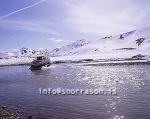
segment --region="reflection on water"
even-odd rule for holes
[[[147,66],[115,66],[109,67],[111,66],[100,67],[88,66],[86,67],[82,67],[82,71],[86,72],[85,73],[85,77],[81,78],[78,78],[79,81],[89,83],[87,84],[92,84],[93,86],[100,87],[103,89],[113,88],[117,89],[117,91],[118,95],[113,97],[108,97],[106,100],[105,106],[107,109],[107,113],[110,115],[116,115],[112,117],[114,118],[112,119],[122,119],[126,117],[123,115],[119,115],[120,111],[119,105],[121,105],[122,101],[127,98],[132,98],[127,96],[128,93],[134,93],[132,92],[133,90],[136,96],[136,92],[140,92],[147,84],[148,87],[149,78],[150,80],[150,68]],[[141,100],[139,100],[144,105],[145,102]],[[145,94],[145,96],[149,95],[150,94]],[[79,76],[80,76],[80,74],[76,74]],[[134,98],[133,101],[135,100]],[[150,112],[150,107],[149,110]],[[144,91],[143,93],[145,93]],[[146,118],[145,116],[144,118]],[[135,115],[136,117],[136,114]]]
[[[144,119],[149,119],[150,115],[150,102],[149,104],[150,96],[149,92],[150,88],[150,70],[149,66],[136,65],[132,66],[86,66],[68,65],[64,64],[62,65],[56,65],[52,66],[48,69],[39,70],[37,71],[31,71],[25,66],[3,67],[0,68],[0,105],[8,105],[12,108],[21,110],[26,113],[31,113],[36,118],[43,118],[48,119],[52,118],[81,119]],[[117,91],[117,95],[67,95],[69,96],[63,95],[60,96],[56,95],[39,95],[38,89],[41,88],[56,88],[60,87],[63,88],[77,89],[82,89],[99,88],[103,90],[116,89]]]

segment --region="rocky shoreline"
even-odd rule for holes
[[[19,111],[17,110],[12,110],[7,108],[7,106],[4,106],[0,107],[0,119],[32,119],[32,115],[30,115],[26,116]]]

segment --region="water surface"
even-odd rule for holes
[[[0,106],[6,105],[13,109],[18,109],[27,114],[32,114],[35,119],[149,119],[150,117],[150,67],[145,65],[121,66],[79,66],[72,64],[61,64],[57,65],[52,65],[51,68],[37,71],[30,71],[28,66],[20,66],[0,67]],[[48,87],[54,88],[58,88],[58,87],[66,89],[90,89],[99,88],[103,90],[112,89],[116,89],[118,95],[39,95],[39,88],[50,88]]]

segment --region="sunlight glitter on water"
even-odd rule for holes
[[[99,67],[91,67],[93,66],[84,67],[83,65],[82,69],[86,74],[86,76],[80,79],[78,79],[79,81],[84,82],[95,85],[95,86],[99,86],[114,87],[119,87],[121,84],[121,87],[128,84],[134,86],[135,88],[139,87],[138,88],[141,86],[144,86],[145,84],[140,77],[141,72],[144,72],[139,69],[134,68],[130,69],[125,67],[122,68],[121,66],[120,70],[117,66],[116,69],[114,66],[113,68],[109,67],[104,67],[106,68],[101,67],[97,68]],[[79,77],[79,74],[78,75]]]
[[[82,71],[86,73],[86,76],[80,79],[77,79],[81,82],[85,82],[92,85],[96,87],[98,87],[105,90],[105,89],[109,89],[113,88],[117,89],[117,93],[119,93],[119,96],[113,97],[108,97],[107,102],[105,105],[105,106],[107,109],[107,113],[109,113],[111,115],[116,115],[111,118],[114,119],[123,119],[126,117],[124,116],[118,116],[120,115],[118,111],[117,107],[124,98],[126,97],[125,90],[128,91],[129,91],[129,85],[135,89],[133,90],[140,90],[145,84],[141,78],[140,79],[141,73],[141,72],[144,73],[144,71],[143,70],[139,68],[139,69],[133,67],[129,68],[124,67],[118,68],[120,67],[96,67],[90,66],[84,67],[83,65],[82,70]]]
[[[61,118],[65,117],[71,119],[131,119],[129,118],[137,119],[137,114],[140,119],[148,117],[144,119],[149,119],[150,115],[149,113],[150,107],[149,101],[150,97],[149,93],[150,75],[150,70],[149,66],[138,65],[136,66],[77,66],[72,64],[70,65],[62,64],[64,65],[57,65],[49,69],[37,71],[32,71],[28,70],[28,67],[23,66],[17,67],[19,66],[1,68],[0,73],[0,96],[0,100],[1,104],[8,104],[14,107],[26,107],[22,110],[28,113],[28,112],[32,112],[35,117],[47,118],[48,117],[56,117]],[[39,87],[47,88],[48,87],[54,87],[69,88],[69,89],[76,88],[82,89],[95,88],[99,88],[103,90],[107,90],[113,88],[117,89],[117,95],[92,95],[54,96],[51,95],[47,96],[43,96],[39,95],[38,91]]]

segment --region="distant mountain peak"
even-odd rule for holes
[[[68,55],[72,53],[75,49],[82,47],[90,43],[90,42],[84,39],[79,39],[81,40],[78,40],[72,43],[67,45],[60,48],[56,48],[50,52],[50,56],[59,56]]]

